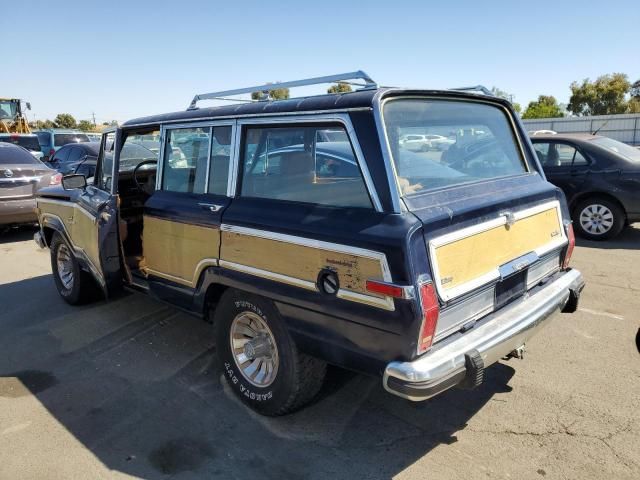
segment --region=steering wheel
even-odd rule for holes
[[[146,194],[150,196],[153,194],[153,190],[150,192],[149,182],[142,184],[138,179],[138,172],[140,168],[144,165],[157,164],[157,160],[152,159],[146,160],[141,162],[137,164],[132,173],[133,179],[137,189]]]

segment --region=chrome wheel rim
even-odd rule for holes
[[[587,206],[581,211],[579,219],[582,229],[588,233],[594,235],[602,235],[610,231],[614,223],[614,217],[612,211],[607,207],[601,204],[593,204]]]
[[[64,288],[68,290],[72,288],[74,279],[73,268],[73,259],[70,250],[65,244],[61,244],[57,251],[56,264],[57,262],[57,272]]]
[[[276,377],[279,363],[279,357],[275,339],[270,329],[262,317],[252,312],[242,312],[235,317],[232,323],[230,331],[230,344],[235,363],[244,378],[253,385],[262,388],[267,387],[272,384]]]

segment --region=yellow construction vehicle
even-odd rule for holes
[[[25,134],[32,133],[26,118],[23,112],[21,99],[0,98],[0,133],[20,133]],[[31,110],[31,104],[25,101],[26,109]]]

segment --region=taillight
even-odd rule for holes
[[[51,176],[49,185],[59,185],[61,184],[62,174],[60,173],[56,173]]]
[[[569,224],[567,230],[568,244],[562,267],[563,269],[567,269],[569,267],[569,263],[575,246],[575,237],[573,228],[572,224]]]
[[[51,148],[49,152],[49,156],[50,158],[56,153],[55,149]]]
[[[366,280],[366,290],[369,292],[379,294],[396,298],[404,298],[405,296],[404,288],[401,286],[383,282],[371,280]]]
[[[419,355],[426,352],[432,345],[438,319],[439,315],[439,305],[437,296],[433,284],[429,282],[421,285],[419,291],[420,295],[420,299],[423,317],[418,340],[417,352]]]

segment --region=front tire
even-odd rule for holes
[[[322,386],[327,365],[319,360],[299,352],[275,306],[268,300],[236,290],[230,289],[224,293],[214,313],[214,321],[217,355],[227,382],[234,394],[254,410],[264,415],[275,416],[291,413],[309,403],[316,395]]]
[[[74,305],[85,303],[95,298],[97,289],[95,283],[89,274],[81,269],[72,249],[68,246],[59,233],[55,233],[50,244],[51,263],[54,280],[60,296],[69,304]]]
[[[574,210],[573,215],[573,221],[578,234],[584,238],[597,241],[609,239],[618,235],[624,227],[626,219],[624,212],[618,204],[605,198],[597,197],[593,197],[584,200],[579,203]]]

